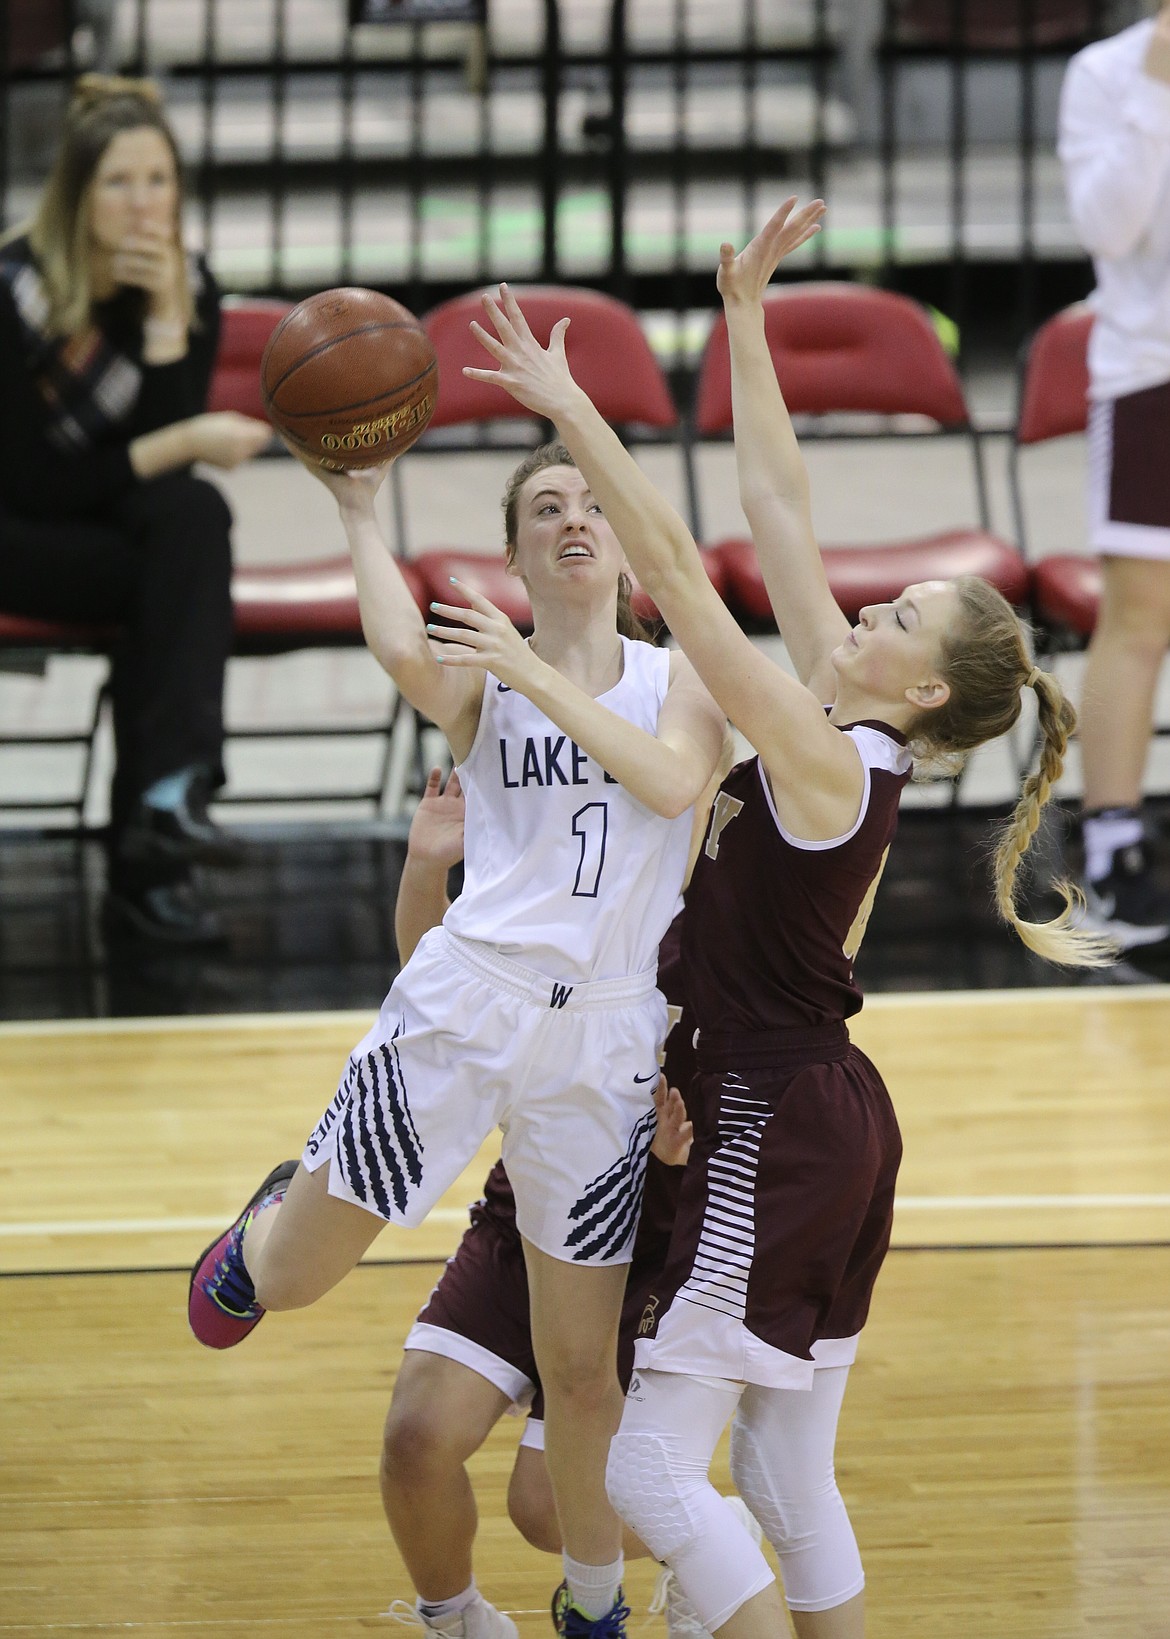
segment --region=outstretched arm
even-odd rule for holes
[[[735,450],[741,502],[750,526],[770,602],[798,674],[823,703],[834,699],[837,684],[828,656],[847,635],[850,626],[832,596],[813,530],[807,471],[780,388],[766,339],[763,295],[780,260],[818,231],[825,206],[819,199],[794,212],[795,197],[788,199],[739,256],[728,243],[723,245],[717,282],[724,304],[730,344]]]
[[[860,787],[858,760],[844,738],[827,722],[821,705],[807,689],[761,653],[742,632],[711,585],[687,526],[645,475],[569,373],[564,351],[565,319],[554,327],[548,349],[540,348],[508,288],[500,286],[500,303],[486,295],[483,302],[496,334],[475,323],[472,330],[499,365],[497,370],[465,368],[467,376],[502,386],[530,410],[555,422],[619,539],[640,582],[664,616],[674,636],[719,705],[762,756],[774,788],[792,793],[801,807],[791,818],[805,836],[836,835],[841,801],[847,806]]]
[[[474,740],[482,694],[482,671],[456,673],[439,665],[428,641],[423,618],[385,540],[374,510],[375,497],[390,465],[349,472],[333,472],[305,459],[290,443],[289,447],[310,473],[326,486],[336,498],[353,562],[363,633],[368,647],[409,703],[436,724],[447,738],[456,762],[464,760]]]

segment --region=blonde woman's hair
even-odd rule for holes
[[[110,142],[123,132],[147,127],[162,135],[174,159],[178,188],[175,228],[176,242],[181,238],[182,174],[177,144],[166,119],[158,90],[149,80],[86,73],[75,82],[55,160],[31,222],[17,232],[26,231],[44,281],[49,308],[48,329],[52,336],[72,336],[84,330],[92,320],[93,298],[89,227],[90,192],[95,172]],[[194,319],[194,302],[184,257],[181,263],[182,301],[189,326]]]
[[[576,469],[577,464],[566,446],[558,442],[550,442],[539,447],[524,458],[509,477],[502,501],[504,514],[505,556],[509,565],[514,561],[519,517],[519,496],[526,482],[537,473],[551,467],[565,466]],[[654,633],[632,609],[632,581],[623,570],[618,581],[617,627],[619,634],[635,641],[655,642]]]
[[[1054,884],[1065,906],[1051,922],[1033,922],[1020,917],[1015,903],[1016,875],[1038,827],[1043,809],[1063,769],[1068,742],[1077,722],[1076,713],[1056,678],[1034,666],[1027,649],[1025,628],[1006,599],[983,579],[971,576],[952,582],[959,601],[959,615],[942,641],[938,668],[951,693],[942,707],[922,712],[911,726],[910,738],[915,754],[943,758],[964,753],[1011,730],[1020,716],[1023,688],[1031,686],[1036,694],[1041,745],[1038,770],[1028,776],[1014,811],[997,838],[994,853],[995,898],[998,912],[1030,949],[1047,960],[1063,965],[1095,967],[1114,961],[1118,948],[1108,939],[1076,925],[1084,910],[1083,895],[1066,880]]]

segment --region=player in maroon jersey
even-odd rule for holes
[[[1040,772],[1029,780],[996,856],[997,907],[1031,948],[1056,961],[1090,965],[1109,959],[1108,947],[1076,926],[1073,900],[1052,923],[1023,922],[1014,906],[1013,879],[1056,777],[1075,717],[1056,680],[1032,665],[1018,618],[996,590],[975,579],[912,585],[892,604],[866,608],[852,630],[832,598],[812,529],[807,478],[765,342],[762,296],[779,260],[817,232],[824,204],[788,201],[739,257],[724,246],[718,280],[729,321],[739,487],[775,612],[800,681],[769,662],[739,629],[711,586],[687,528],[638,468],[567,371],[563,320],[542,350],[505,287],[484,305],[496,334],[474,327],[499,368],[468,370],[554,422],[623,543],[631,566],[708,687],[759,755],[733,770],[717,796],[690,892],[684,938],[684,987],[699,1028],[698,1073],[688,1106],[696,1129],[666,1272],[645,1308],[622,1426],[610,1446],[610,1500],[656,1556],[667,1560],[707,1629],[734,1639],[776,1639],[786,1622],[772,1571],[709,1483],[710,1455],[733,1413],[732,1470],[737,1488],[776,1549],[798,1639],[858,1639],[865,1629],[860,1555],[833,1474],[837,1412],[889,1234],[901,1139],[885,1087],[873,1066],[850,1043],[845,1021],[862,1005],[851,967],[891,840],[913,753],[959,753],[1007,731],[1019,716],[1023,688],[1035,689],[1042,740]]]
[[[471,1575],[476,1518],[472,1488],[464,1465],[502,1415],[527,1407],[529,1413],[508,1489],[509,1512],[516,1526],[532,1545],[557,1554],[562,1548],[543,1450],[543,1402],[532,1342],[527,1278],[511,1186],[501,1162],[487,1176],[482,1199],[471,1208],[471,1224],[409,1333],[385,1428],[381,1466],[382,1495],[389,1523],[419,1594],[416,1609],[425,1626],[446,1639],[492,1639],[512,1624],[484,1600]],[[659,1130],[652,1150],[619,1333],[619,1376],[624,1390],[632,1371],[635,1330],[665,1263],[691,1131],[679,1092],[694,1075],[694,1054],[681,997],[681,915],[660,946],[658,981],[668,1003],[670,1026],[659,1106]],[[456,772],[443,789],[437,769],[430,776],[412,824],[396,907],[396,937],[401,961],[447,909],[447,871],[462,859],[464,806]],[[666,1603],[670,1634],[696,1633],[698,1622],[674,1594]],[[627,1557],[645,1557],[649,1551],[627,1530],[624,1551]],[[709,806],[705,799],[697,811],[693,848],[699,847]],[[718,777],[730,767],[730,736]],[[759,1527],[744,1514],[757,1539]]]

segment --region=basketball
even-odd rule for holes
[[[434,347],[416,318],[403,306],[383,294],[363,288],[337,288],[315,294],[294,307],[272,333],[261,360],[261,386],[266,411],[274,426],[305,454],[331,469],[359,468],[380,464],[408,449],[423,432],[434,412],[439,376]]]

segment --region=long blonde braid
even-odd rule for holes
[[[1075,925],[1085,905],[1079,891],[1065,881],[1055,885],[1064,901],[1064,910],[1050,922],[1038,923],[1020,918],[1015,905],[1015,884],[1019,866],[1037,831],[1043,809],[1063,770],[1066,748],[1078,719],[1057,678],[1034,665],[1029,654],[1026,629],[1003,595],[980,577],[964,576],[952,582],[959,604],[959,617],[941,643],[940,669],[951,690],[943,706],[922,712],[909,730],[914,755],[952,759],[1011,731],[1020,717],[1023,690],[1030,686],[1036,693],[1042,742],[1039,769],[1028,777],[1016,808],[1000,834],[995,851],[995,899],[1000,914],[1032,951],[1057,964],[1091,967],[1103,966],[1118,954],[1111,940]]]
[[[1085,908],[1080,890],[1065,879],[1053,884],[1064,902],[1064,909],[1050,922],[1033,922],[1019,917],[1015,901],[1015,883],[1019,866],[1037,831],[1043,809],[1062,772],[1069,739],[1077,723],[1076,713],[1056,677],[1033,666],[1026,681],[1035,690],[1042,741],[1038,770],[1028,776],[1016,808],[1000,834],[994,856],[995,895],[999,913],[1032,951],[1049,961],[1062,965],[1103,966],[1116,959],[1117,947],[1109,938],[1075,925]]]

